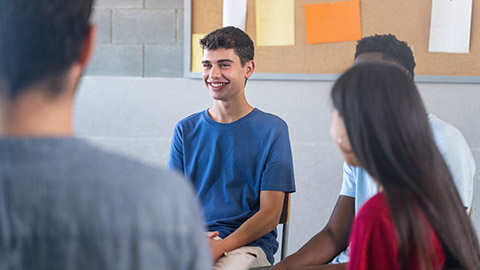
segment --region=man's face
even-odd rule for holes
[[[412,77],[411,73],[401,64],[398,62],[392,59],[384,58],[384,53],[378,52],[370,52],[368,53],[363,53],[357,56],[354,60],[354,65],[365,63],[380,62],[387,63],[395,66],[401,69],[408,75]]]
[[[386,61],[383,58],[384,54],[380,52],[371,52],[367,53],[363,53],[357,56],[354,60],[354,65],[365,63],[378,62],[382,62]]]
[[[245,80],[250,77],[253,72],[254,65],[252,61],[247,62],[243,67],[241,64],[240,59],[233,49],[224,49],[208,50],[204,49],[203,66],[203,70],[202,77],[207,87],[212,98],[216,100],[228,101],[239,97],[244,94]]]

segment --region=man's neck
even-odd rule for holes
[[[215,100],[213,105],[208,111],[211,118],[215,121],[221,123],[231,123],[236,121],[247,115],[249,113],[254,109],[246,100],[244,102],[236,103],[232,103]]]
[[[12,100],[5,95],[0,95],[0,136],[26,136],[30,137],[49,136],[70,136],[73,134],[71,117],[72,117],[73,100],[68,93],[63,93],[59,96],[55,98],[50,98],[41,91],[34,91],[27,91]]]

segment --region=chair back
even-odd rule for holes
[[[290,202],[290,193],[285,193],[282,210],[281,216],[279,222],[279,224],[285,224],[289,220]]]
[[[282,232],[282,236],[280,260],[283,260],[287,255],[288,242],[289,224],[290,201],[290,193],[285,193],[281,217],[280,216],[279,224],[283,224]]]

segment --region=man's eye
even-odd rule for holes
[[[229,64],[220,64],[220,67],[225,68],[225,67],[229,67]]]
[[[212,66],[209,64],[203,64],[203,68],[209,68]]]

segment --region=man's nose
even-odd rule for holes
[[[221,76],[221,72],[219,68],[217,66],[213,65],[210,71],[210,77],[213,78],[219,78]]]

